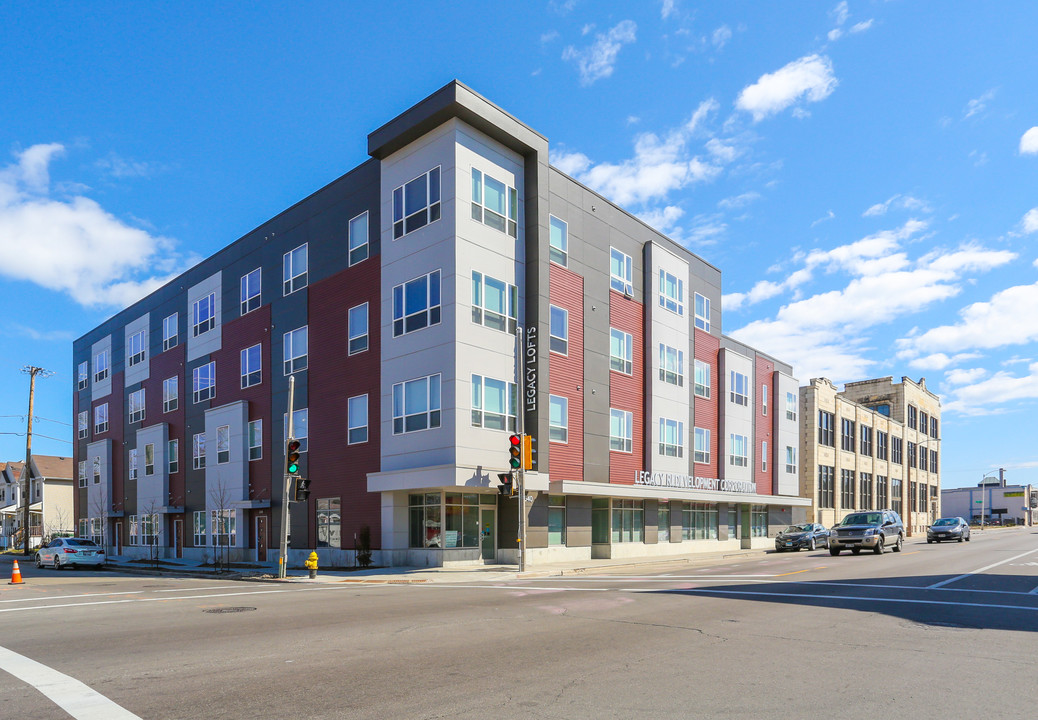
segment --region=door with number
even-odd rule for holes
[[[496,555],[495,548],[495,509],[480,508],[480,536],[481,558],[485,561],[493,561]]]
[[[174,538],[174,548],[175,558],[183,558],[183,520],[178,519],[173,522]]]
[[[265,562],[267,559],[267,517],[264,515],[258,515],[256,518],[256,558],[258,562]]]

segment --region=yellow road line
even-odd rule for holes
[[[827,566],[821,566],[817,568],[812,568],[796,571],[789,572],[775,575],[775,577],[779,577],[797,574],[810,571],[816,569],[823,569]]]

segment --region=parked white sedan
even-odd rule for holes
[[[92,566],[103,567],[106,559],[103,549],[91,540],[83,538],[57,538],[38,550],[35,557],[35,563],[38,568],[49,566],[57,570],[66,567]]]

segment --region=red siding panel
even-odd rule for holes
[[[774,383],[774,362],[757,355],[755,365],[756,386],[754,392],[756,406],[755,411],[755,423],[753,460],[755,464],[754,473],[758,494],[769,495],[773,493],[773,479],[775,470],[772,425],[772,416],[776,411],[776,403]],[[768,447],[767,470],[761,470],[762,442],[767,442]],[[763,387],[767,387],[767,415],[764,414]]]
[[[149,426],[159,423],[168,423],[168,438],[178,440],[178,472],[169,477],[169,501],[171,505],[183,506],[185,502],[185,456],[190,461],[191,446],[189,441],[185,444],[185,409],[190,400],[190,389],[189,378],[185,378],[184,371],[186,352],[186,343],[181,343],[176,346],[151,358],[149,370],[149,379],[141,385],[146,388],[146,416],[145,425]],[[174,376],[178,376],[178,404],[177,409],[168,413],[163,413],[163,381]]]
[[[724,400],[720,395],[719,368],[718,354],[719,350],[719,338],[696,328],[694,335],[694,358],[710,365],[710,398],[693,397],[695,426],[710,431],[710,463],[694,463],[694,475],[715,478],[721,477],[719,470],[721,459],[719,455],[719,409]],[[694,364],[689,373],[694,386]]]
[[[610,326],[631,334],[633,347],[632,354],[632,375],[610,370],[610,407],[633,413],[632,453],[610,451],[609,466],[609,483],[633,485],[636,472],[642,469],[645,443],[645,371],[644,344],[644,305],[611,289],[610,294]]]
[[[549,473],[553,479],[583,480],[584,414],[583,391],[584,382],[583,361],[584,352],[583,277],[565,268],[551,264],[549,276],[549,303],[568,311],[568,352],[566,356],[550,353],[549,360],[549,394],[568,398],[568,440],[567,444],[551,443],[549,447]]]

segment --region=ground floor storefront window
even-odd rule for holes
[[[642,500],[622,499],[613,499],[611,539],[613,543],[634,542],[643,542],[644,515]]]
[[[592,500],[592,544],[608,544],[610,539],[610,499],[605,497],[594,497]]]
[[[443,548],[441,504],[441,497],[439,493],[409,494],[409,547],[416,548]]]
[[[740,515],[738,506],[733,505],[729,505],[728,516],[728,535],[729,539],[740,539]]]
[[[659,543],[669,542],[670,538],[670,533],[671,513],[669,501],[660,501],[657,514],[658,538]]]
[[[480,495],[476,493],[445,493],[445,505],[446,517],[443,548],[476,548],[479,544],[479,511]]]
[[[751,508],[751,537],[767,537],[768,531],[767,510],[767,506],[761,505],[753,505]]]
[[[341,497],[317,498],[316,508],[317,547],[324,547],[341,548]]]
[[[548,498],[548,542],[549,546],[560,546],[566,544],[566,496],[553,495]]]
[[[697,502],[682,502],[682,538],[686,540],[717,539],[718,535],[718,512],[716,504]]]

